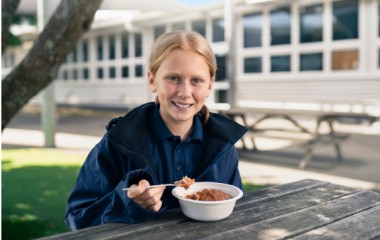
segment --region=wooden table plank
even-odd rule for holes
[[[328,182],[310,179],[302,179],[304,180],[296,181],[291,183],[274,186],[258,190],[249,194],[253,194],[255,195],[251,198],[243,197],[238,203],[239,206],[250,202],[257,202],[275,198],[275,197],[284,195],[305,190],[314,188],[323,185],[328,184]]]
[[[283,239],[295,236],[332,223],[339,220],[380,205],[380,194],[368,191],[364,192],[360,192],[317,205],[304,209],[256,223],[233,229],[234,230],[214,235],[208,239],[220,239],[221,237],[231,239],[245,239],[249,238],[254,239]]]
[[[380,205],[375,207],[356,215],[352,216],[322,227],[311,231],[301,235],[294,239],[301,240],[315,240],[323,238],[324,239],[355,239],[359,240],[366,239],[372,239],[376,237],[380,237],[380,227],[379,223],[380,213]]]

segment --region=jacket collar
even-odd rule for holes
[[[142,169],[149,168],[155,173],[158,169],[151,159],[153,159],[151,152],[147,143],[147,130],[146,132],[147,125],[146,125],[150,115],[154,107],[154,103],[147,103],[130,111],[113,127],[109,130],[108,135],[109,142],[117,149],[124,153],[137,167]]]
[[[156,104],[152,113],[151,117],[149,121],[149,126],[155,139],[159,141],[171,138],[173,139],[175,137],[170,131],[164,122],[159,112],[159,109],[160,105]],[[198,115],[194,116],[194,125],[193,130],[189,137],[187,141],[197,140],[202,141],[203,139],[203,127],[200,119]]]
[[[149,124],[149,118],[155,107],[155,103],[151,102],[142,105],[132,110],[125,115],[113,128],[109,130],[109,135],[110,141],[120,147],[122,151],[127,151],[128,157],[135,157],[137,166],[146,166],[145,164],[149,165],[155,170],[155,166],[152,166],[152,160],[151,152],[147,143],[147,124]],[[207,150],[203,164],[202,169],[211,163],[218,153],[223,150],[223,147],[230,146],[234,144],[246,133],[247,129],[239,124],[221,115],[212,113],[211,114],[206,127],[208,134]]]

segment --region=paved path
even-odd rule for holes
[[[352,134],[342,145],[345,161],[339,162],[334,159],[334,153],[331,146],[318,146],[312,160],[306,170],[297,169],[298,160],[302,157],[302,150],[288,141],[276,141],[272,139],[262,139],[258,142],[265,151],[255,153],[248,151],[239,151],[240,157],[240,170],[243,178],[257,184],[263,184],[276,185],[307,178],[322,180],[349,186],[380,191],[380,176],[378,172],[380,168],[380,130],[378,125],[366,126],[351,126],[349,129],[346,125],[339,128]],[[100,139],[105,132],[105,126],[111,118],[125,114],[119,111],[90,110],[84,109],[60,108],[57,120],[56,146],[60,149],[74,149],[88,152]],[[39,110],[32,108],[26,108],[16,116],[2,134],[2,148],[21,147],[43,147],[43,134],[39,129]]]

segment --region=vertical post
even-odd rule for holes
[[[44,147],[55,147],[55,136],[56,114],[55,106],[54,89],[54,84],[50,83],[42,92],[42,104],[41,121],[42,129],[44,133]],[[54,9],[48,7],[50,1],[46,0],[37,0],[37,8],[38,28],[40,33],[42,32],[45,25],[47,21],[52,13]]]
[[[236,85],[235,87],[236,67],[236,28],[235,19],[234,0],[224,0],[224,12],[225,34],[225,40],[228,47],[226,68],[227,72],[227,78],[229,82],[229,86],[228,97],[231,108],[235,107],[235,91]]]
[[[54,85],[55,84],[51,83],[43,90],[43,97],[42,118],[42,123],[44,134],[44,146],[47,147],[55,147],[55,141],[56,119],[56,112],[54,92]]]

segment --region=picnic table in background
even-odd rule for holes
[[[179,209],[168,210],[161,218],[139,224],[111,223],[43,238],[48,239],[282,239],[286,238],[299,239],[376,239],[380,238],[380,192],[366,191],[322,181],[308,179],[299,181],[275,186],[247,193],[238,201],[231,216],[223,220],[214,222],[203,222],[191,220],[183,215]]]
[[[239,121],[248,128],[248,132],[244,137],[242,142],[244,149],[248,149],[244,140],[249,139],[253,144],[253,151],[259,151],[254,138],[262,136],[272,138],[277,138],[288,139],[301,144],[304,148],[304,153],[303,157],[299,162],[299,168],[304,170],[311,159],[314,148],[321,143],[333,145],[336,155],[336,159],[339,161],[343,160],[343,156],[341,150],[340,142],[348,137],[348,133],[337,133],[334,127],[334,123],[348,120],[360,122],[365,121],[372,123],[380,120],[380,99],[369,103],[364,103],[359,109],[356,102],[344,105],[343,109],[339,109],[333,108],[334,104],[330,103],[328,108],[322,103],[299,104],[282,102],[268,105],[257,103],[253,104],[245,104],[241,103],[241,105],[233,108],[219,108],[214,106],[213,110],[230,118],[235,121]],[[273,118],[281,118],[292,124],[296,130],[277,126],[266,128],[261,127],[260,123]],[[315,119],[315,125],[314,129],[307,129],[296,117],[307,117]],[[260,117],[250,124],[248,120],[253,115],[259,115]],[[327,133],[321,133],[321,127],[324,123],[327,125]],[[338,106],[343,104],[334,103]]]

